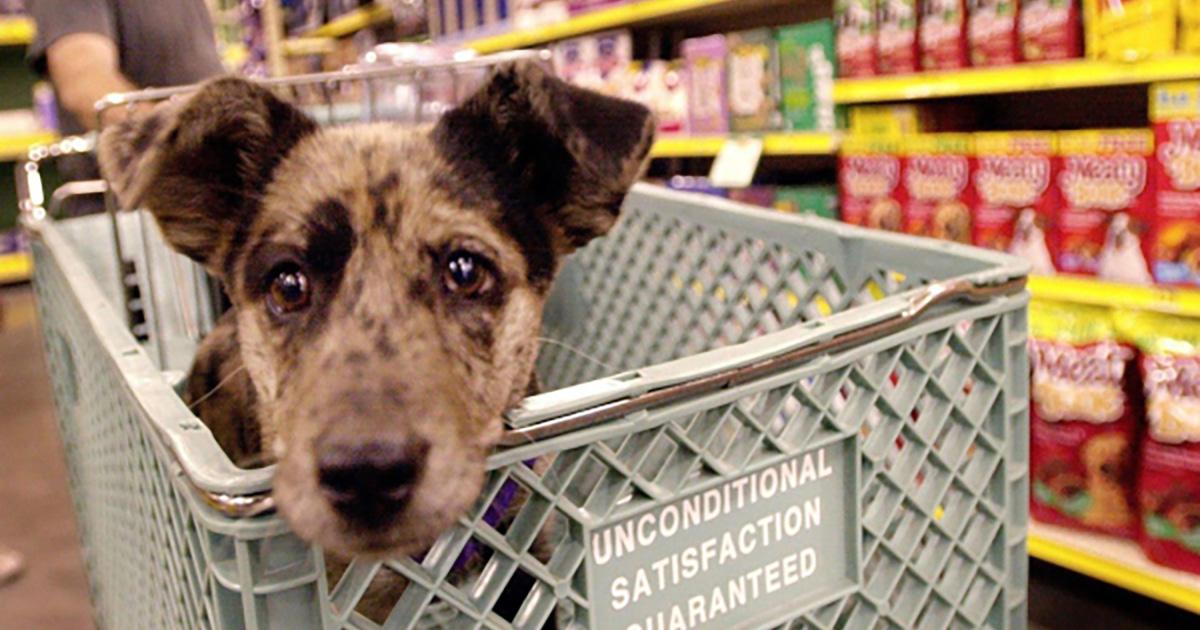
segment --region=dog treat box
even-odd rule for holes
[[[972,138],[970,134],[939,133],[935,134],[917,134],[906,138],[902,166],[902,187],[904,191],[903,218],[903,229],[906,233],[966,243],[971,243],[971,209],[974,195],[970,177],[970,161]]]
[[[863,77],[876,75],[877,28],[876,0],[834,0],[834,18],[837,26],[836,49],[839,77]]]
[[[832,132],[838,126],[832,92],[835,73],[833,47],[834,35],[832,22],[827,19],[779,28],[776,34],[779,56],[780,78],[784,127],[791,130]]]
[[[1156,200],[1156,212],[1150,234],[1152,271],[1156,282],[1174,285],[1200,286],[1200,82],[1179,82],[1153,85],[1150,90],[1150,114],[1154,130],[1156,146],[1153,165]]]
[[[726,73],[730,132],[746,132],[772,130],[781,128],[778,49],[770,29],[762,28],[727,34],[726,39],[728,50]]]
[[[1082,49],[1080,33],[1081,26],[1079,6],[1077,0],[1021,0],[1018,18],[1018,31],[1022,61],[1040,61],[1076,58],[1082,56]]]
[[[1136,343],[1141,352],[1139,362],[1145,400],[1146,431],[1142,443],[1137,481],[1137,499],[1140,511],[1142,549],[1152,561],[1178,569],[1200,573],[1200,320],[1140,312],[1118,313],[1121,331]]]
[[[877,8],[878,39],[877,66],[878,74],[896,74],[916,72],[920,69],[919,50],[917,38],[918,12],[918,0],[879,0]]]
[[[1096,276],[1113,281],[1148,285],[1152,280],[1147,262],[1150,249],[1143,244],[1145,234],[1152,223],[1154,207],[1154,186],[1149,172],[1154,150],[1154,135],[1149,129],[1122,129],[1059,132],[1060,169],[1057,179],[1063,201],[1054,221],[1059,250],[1056,265],[1059,272]]]
[[[1134,348],[1120,342],[1111,310],[1103,308],[1035,300],[1030,306],[1030,327],[1029,357],[1031,369],[1030,450],[1031,515],[1039,521],[1132,538],[1137,537],[1137,520],[1134,508],[1135,457],[1139,432],[1135,358]]]
[[[968,42],[971,65],[979,67],[1006,65],[1019,62],[1018,19],[1019,0],[969,0],[968,33]]]
[[[921,57],[921,69],[926,70],[948,70],[968,67],[967,22],[967,11],[966,0],[921,0],[921,10],[918,31],[918,39]]]
[[[903,225],[903,187],[900,182],[901,168],[900,140],[894,137],[864,136],[849,135],[843,140],[840,151],[838,172],[841,218],[846,223],[900,232]]]
[[[1011,253],[1024,259],[1031,264],[1033,274],[1054,274],[1053,253],[1056,249],[1053,239],[1052,221],[1059,202],[1056,185],[1055,134],[1046,132],[991,132],[974,134],[975,155],[972,161],[971,176],[975,195],[972,213],[972,244]]]
[[[722,35],[713,35],[705,37],[684,40],[681,45],[682,55],[685,61],[687,71],[689,118],[689,132],[695,134],[705,134],[724,133],[728,131],[728,119],[726,111],[726,38]]]

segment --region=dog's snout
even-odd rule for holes
[[[374,441],[350,444],[338,443],[321,445],[318,450],[318,476],[322,489],[333,506],[347,518],[368,525],[378,525],[398,516],[407,503],[423,468],[428,446],[424,441],[411,440],[401,442]]]

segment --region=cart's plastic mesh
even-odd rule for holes
[[[1026,377],[1024,295],[944,309],[906,330],[769,376],[522,447],[500,451],[490,460],[491,476],[476,506],[419,561],[354,562],[334,580],[327,580],[322,555],[295,539],[276,516],[237,521],[222,517],[201,502],[152,428],[153,405],[137,396],[141,378],[129,366],[150,363],[120,326],[115,310],[86,303],[102,292],[92,277],[66,277],[63,262],[82,255],[63,234],[71,225],[50,222],[35,242],[36,282],[61,422],[101,625],[114,628],[498,627],[541,628],[549,620],[578,627],[604,626],[587,560],[587,533],[757,469],[839,442],[857,445],[858,474],[848,487],[857,580],[850,590],[832,590],[798,608],[772,611],[771,624],[820,628],[1019,628],[1025,625]],[[801,247],[786,231],[771,239],[771,219],[747,232],[707,221],[711,202],[695,197],[697,220],[642,203],[623,220],[617,232],[581,253],[568,271],[584,309],[549,324],[540,372],[555,387],[694,353],[842,312],[933,279],[988,268],[991,258],[968,263],[961,252],[945,258],[943,275],[927,259],[905,267],[888,253],[910,242],[887,237],[838,252],[839,238],[816,238],[831,229],[812,223],[815,247]],[[522,498],[510,519],[490,527],[482,515],[506,484],[516,484]],[[453,570],[469,540],[481,550],[470,573]],[[98,269],[110,260],[89,260]]]

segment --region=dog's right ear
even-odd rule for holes
[[[205,265],[213,274],[222,274],[234,234],[245,230],[256,214],[263,191],[276,165],[297,142],[318,128],[305,114],[258,85],[240,79],[224,78],[209,82],[185,98],[161,104],[147,113],[136,115],[106,129],[99,139],[98,156],[102,173],[125,208],[144,206],[155,216],[167,241],[182,253]]]

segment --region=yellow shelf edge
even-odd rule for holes
[[[14,16],[0,18],[0,46],[28,45],[33,41],[36,31],[35,23],[31,18]]]
[[[1059,276],[1032,276],[1029,281],[1029,288],[1034,298],[1084,304],[1151,311],[1194,317],[1200,317],[1200,290],[1193,289],[1128,285],[1081,277]]]
[[[1052,90],[1138,84],[1200,77],[1200,56],[1180,55],[1127,63],[1079,59],[1059,62],[1027,63],[995,68],[981,68],[941,72],[925,72],[916,74],[837,80],[834,86],[834,101],[840,104],[852,104],[1014,92]]]
[[[789,155],[833,155],[838,145],[838,137],[835,133],[812,132],[769,133],[762,136],[764,143],[763,151],[764,155],[784,156]],[[718,135],[716,136],[662,136],[656,140],[649,154],[654,158],[693,157],[713,157],[717,155],[729,136]]]
[[[30,133],[0,136],[0,161],[11,161],[23,157],[30,147],[35,145],[49,143],[57,140],[58,136],[52,132],[36,132]]]
[[[373,3],[354,10],[304,34],[303,37],[310,38],[318,38],[322,37],[337,38],[352,34],[367,27],[394,19],[389,8],[381,4]]]
[[[1129,556],[1127,560],[1093,551],[1096,535],[1069,533],[1065,530],[1031,522],[1027,545],[1030,556],[1200,615],[1200,579],[1177,571],[1151,564],[1142,557],[1140,548],[1134,542],[1106,539],[1101,542],[1102,548],[1119,550],[1118,555]],[[1135,558],[1143,558],[1139,563]]]
[[[283,51],[286,56],[293,56],[321,55],[331,53],[335,48],[335,40],[328,37],[296,37],[283,40]]]
[[[8,254],[0,254],[0,285],[11,284],[28,281],[32,273],[32,260],[30,255],[26,252],[17,252]]]
[[[533,29],[510,32],[463,42],[463,46],[484,54],[522,48],[604,30],[634,25],[654,19],[671,16],[719,5],[733,5],[736,0],[645,0],[638,2],[588,12],[560,23]]]

